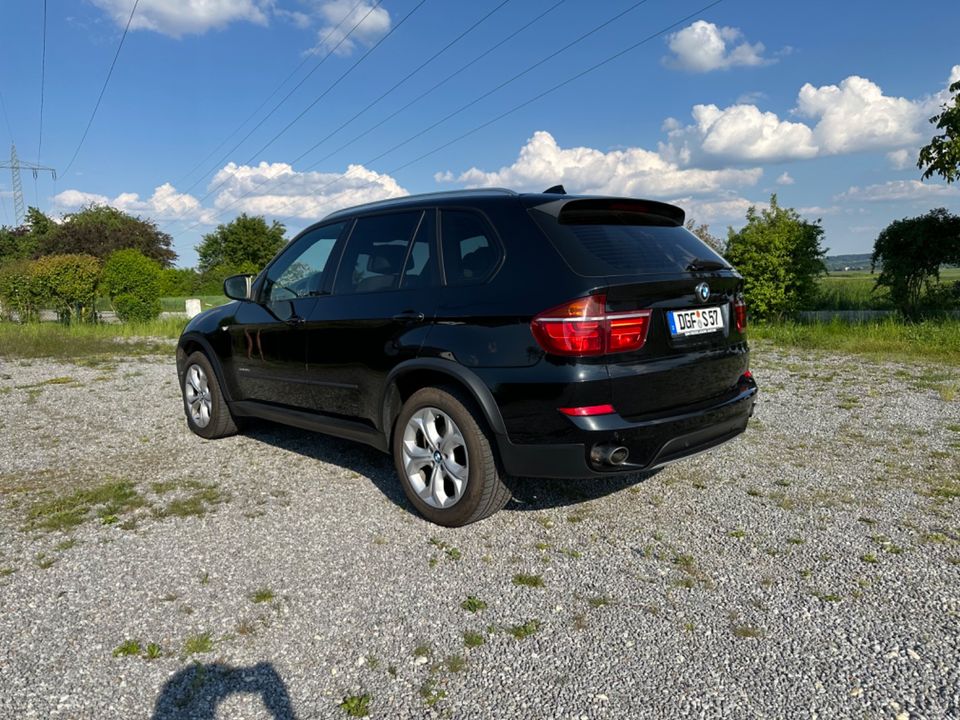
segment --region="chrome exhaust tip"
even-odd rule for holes
[[[593,447],[591,451],[591,460],[596,464],[603,465],[616,466],[624,464],[627,460],[629,456],[629,451],[626,447],[609,444],[598,444]]]

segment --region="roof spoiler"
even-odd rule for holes
[[[552,215],[562,222],[578,213],[631,213],[657,219],[664,224],[680,226],[685,223],[685,212],[682,208],[663,202],[625,198],[575,198],[552,201],[535,206],[535,209]]]

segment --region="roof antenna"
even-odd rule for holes
[[[562,184],[557,185],[553,186],[544,191],[544,194],[556,194],[565,195],[567,194]]]

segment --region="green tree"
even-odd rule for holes
[[[171,266],[177,255],[172,249],[172,237],[159,230],[154,222],[135,217],[111,207],[91,205],[77,212],[66,216],[63,223],[54,226],[44,235],[38,238],[38,255],[86,253],[104,260],[116,250],[132,248],[155,260],[165,267]]]
[[[689,218],[685,224],[686,229],[695,235],[717,253],[723,255],[726,249],[724,241],[720,238],[709,233],[709,225],[705,224],[697,224],[693,218]]]
[[[219,225],[215,231],[205,235],[197,248],[199,259],[199,269],[204,275],[212,272],[230,270],[241,272],[252,269],[258,270],[266,265],[285,243],[285,226],[275,220],[269,226],[262,216],[248,216],[244,213],[229,223]]]
[[[35,207],[29,207],[24,224],[18,227],[0,227],[0,263],[12,260],[36,256],[39,239],[47,235],[56,225],[51,219]]]
[[[202,277],[194,268],[166,268],[162,270],[160,283],[161,297],[184,297],[199,294]]]
[[[62,321],[68,322],[75,320],[93,320],[97,286],[100,278],[101,264],[98,258],[83,254],[66,254],[41,257],[31,264],[31,272],[37,293],[41,295],[43,304],[54,308]]]
[[[101,281],[101,289],[108,295],[119,319],[123,321],[147,321],[156,318],[161,312],[160,296],[161,268],[156,261],[133,249],[124,249],[112,253],[104,264]]]
[[[735,266],[744,277],[745,297],[751,314],[759,318],[769,319],[795,315],[813,302],[818,292],[817,278],[826,271],[824,263],[825,250],[821,245],[823,230],[819,222],[810,222],[802,218],[795,210],[779,206],[775,193],[771,198],[770,207],[758,211],[754,205],[747,212],[747,224],[738,232],[729,229],[725,258]]]
[[[917,166],[923,171],[922,178],[927,179],[938,173],[948,184],[960,178],[960,80],[949,86],[949,91],[954,94],[953,98],[942,106],[940,113],[929,119],[941,132],[932,138],[931,142],[920,150]]]
[[[943,301],[946,294],[937,284],[941,265],[960,263],[960,218],[939,207],[919,217],[896,220],[886,227],[876,239],[871,260],[872,270],[881,265],[881,271],[876,281],[876,287],[889,287],[891,298],[899,310],[908,318],[915,318]]]

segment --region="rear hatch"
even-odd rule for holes
[[[629,317],[638,312],[650,311],[645,340],[640,348],[606,354],[613,406],[625,418],[638,420],[698,410],[736,395],[741,377],[747,368],[745,309],[742,305],[742,278],[715,251],[683,227],[684,211],[671,205],[646,201],[589,198],[557,200],[534,206],[529,212],[573,271],[588,280],[591,295],[602,299],[610,318]]]

